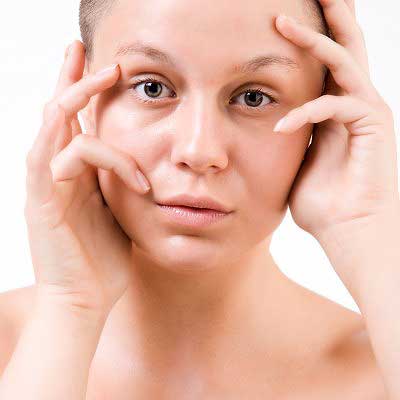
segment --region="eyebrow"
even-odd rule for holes
[[[294,60],[286,56],[275,54],[269,54],[265,55],[259,55],[249,60],[242,64],[235,64],[231,72],[246,74],[244,73],[255,72],[262,68],[268,67],[276,65],[285,67],[291,70],[296,70],[300,69],[300,65]],[[177,69],[178,63],[170,55],[163,51],[138,40],[137,42],[121,45],[115,53],[114,57],[120,57],[128,55],[134,55],[136,54],[143,55],[153,60],[167,65]]]

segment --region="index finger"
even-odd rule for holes
[[[356,12],[355,9],[355,0],[345,0],[345,2],[349,7],[355,17]]]
[[[367,51],[362,30],[356,19],[354,11],[354,1],[347,0],[319,0],[329,27],[333,34],[335,41],[347,49],[353,56],[368,75],[369,73],[369,67]]]
[[[80,80],[83,74],[85,63],[85,46],[80,40],[76,40],[71,43],[66,52],[64,59],[64,63],[62,68],[54,95],[54,97],[58,97],[67,87]],[[64,135],[70,138],[72,133],[72,137],[82,132],[82,128],[76,114],[71,121],[71,130],[68,135]]]
[[[61,69],[57,85],[55,90],[54,97],[55,98],[59,97],[67,88],[82,78],[85,62],[85,49],[83,43],[78,40],[74,40],[69,46],[65,54],[63,65]],[[78,115],[74,115],[71,120],[66,120],[65,123],[60,130],[60,133],[56,136],[54,146],[54,154],[56,154],[64,148],[71,140],[76,135],[83,132],[78,119]]]
[[[94,74],[87,75],[77,82],[66,88],[62,94],[57,98],[54,99],[51,103],[56,103],[62,107],[65,112],[66,119],[72,118],[76,114],[88,104],[91,97],[102,92],[115,84],[120,76],[120,71],[119,64],[113,64],[113,65],[102,70]]]
[[[68,53],[64,59],[64,63],[61,69],[56,88],[54,93],[54,97],[60,96],[63,91],[74,83],[78,81],[82,78],[84,68],[85,60],[84,56],[85,50],[83,44],[78,40],[73,41],[68,49]]]

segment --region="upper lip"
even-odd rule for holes
[[[196,197],[186,194],[183,194],[176,196],[163,201],[159,201],[158,204],[165,205],[180,206],[184,206],[198,208],[204,208],[211,209],[222,212],[227,213],[232,212],[227,207],[215,200],[209,197],[204,196]]]

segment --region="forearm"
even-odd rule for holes
[[[0,399],[5,400],[84,400],[86,396],[87,385],[90,365],[97,347],[106,317],[102,315],[73,307],[65,303],[48,299],[48,301],[37,301],[34,311],[25,326],[21,334],[15,350],[8,365],[3,374],[0,385]]]
[[[400,400],[400,274],[400,214],[393,213],[382,219],[377,219],[373,224],[361,223],[356,230],[345,231],[328,234],[318,239],[335,269],[358,305],[364,319],[377,362],[382,373],[390,400]]]

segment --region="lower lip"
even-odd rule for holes
[[[227,217],[231,213],[225,213],[214,210],[206,209],[193,208],[181,206],[170,206],[162,205],[158,204],[162,211],[175,222],[187,226],[191,226],[200,227],[207,226],[218,221],[221,221],[222,219]]]

